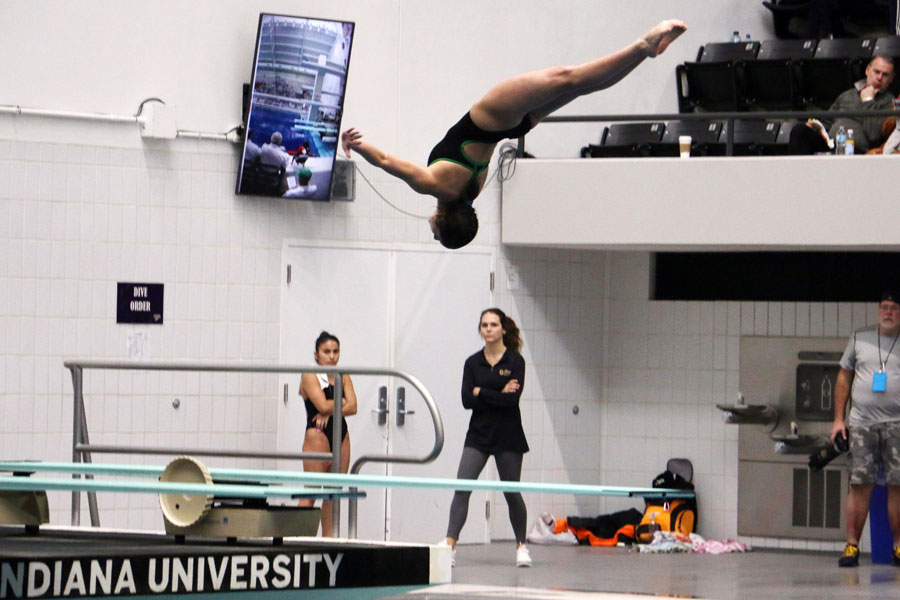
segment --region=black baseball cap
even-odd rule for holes
[[[879,302],[889,301],[900,304],[900,291],[894,290],[889,290],[882,292]]]

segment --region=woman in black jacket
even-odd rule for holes
[[[518,352],[522,344],[517,324],[497,308],[489,308],[482,312],[478,329],[486,345],[465,361],[461,393],[463,406],[472,412],[457,475],[458,479],[477,479],[490,456],[494,456],[500,479],[504,481],[516,481],[520,479],[523,454],[529,450],[522,426],[519,402],[525,375],[525,361]],[[526,544],[526,507],[521,493],[503,493],[509,506],[510,519],[517,542],[516,565],[522,567],[531,566],[531,559]],[[452,548],[455,562],[455,545],[466,519],[471,491],[456,491],[451,504],[446,544]]]

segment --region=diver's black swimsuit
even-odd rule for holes
[[[304,402],[307,414],[307,429],[316,429],[315,418],[319,413],[313,402],[309,399],[304,397]],[[334,400],[334,386],[328,382],[327,376],[323,379],[322,374],[317,374],[317,378],[322,386],[322,390],[325,396],[326,400]],[[329,448],[333,450],[332,446],[333,428],[333,418],[329,418],[327,423],[322,431],[328,440]],[[342,417],[342,441],[347,437],[348,431],[346,419]]]
[[[473,172],[464,194],[466,200],[470,203],[478,195],[477,177],[488,168],[489,162],[475,161],[465,154],[465,148],[468,144],[475,143],[495,144],[504,139],[521,137],[533,128],[530,118],[527,114],[515,128],[499,131],[489,131],[479,128],[472,120],[468,111],[459,121],[448,130],[444,137],[432,150],[428,159],[429,166],[439,161],[448,161],[459,165]]]

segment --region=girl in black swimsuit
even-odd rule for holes
[[[306,452],[332,452],[332,437],[334,401],[334,386],[333,375],[306,373],[301,375],[300,394],[303,397],[307,412],[307,425],[302,450]],[[316,340],[314,358],[319,366],[337,366],[340,354],[340,343],[337,337],[327,332],[323,331]],[[357,413],[357,401],[351,378],[345,374],[342,379],[343,392],[342,405],[342,416],[350,416]],[[346,422],[342,417],[341,472],[348,473],[350,458],[350,440]],[[323,537],[331,537],[332,519],[332,501],[323,499],[321,513],[322,533]],[[306,460],[303,464],[305,472],[332,472],[332,461]],[[299,500],[299,506],[313,506],[313,500]]]
[[[461,121],[452,127],[432,151],[427,167],[389,154],[362,140],[362,134],[354,128],[343,131],[341,138],[344,152],[349,158],[351,150],[355,150],[368,162],[403,180],[416,192],[438,198],[437,208],[429,220],[434,237],[446,247],[453,249],[464,246],[476,236],[478,223],[472,203],[485,183],[487,166],[497,142],[511,136],[521,136],[547,116],[578,97],[610,87],[626,76],[646,58],[656,56],[688,28],[679,19],[662,22],[631,44],[616,52],[580,65],[554,67],[515,76],[501,82],[475,103]]]

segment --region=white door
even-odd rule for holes
[[[342,343],[340,364],[362,367],[383,367],[389,363],[389,298],[383,291],[390,277],[391,256],[389,251],[370,250],[364,252],[340,248],[294,247],[286,250],[285,263],[290,266],[290,283],[283,284],[282,305],[282,364],[314,365],[314,343],[320,332],[326,330],[338,337]],[[351,459],[363,452],[383,454],[388,448],[388,427],[377,423],[377,407],[378,387],[386,384],[385,378],[353,377],[358,403],[358,413],[348,419],[351,443]],[[307,414],[299,392],[299,373],[287,379],[288,391],[287,402],[281,403],[278,428],[278,450],[301,451]],[[359,501],[373,516],[358,522],[358,536],[365,539],[384,539],[385,489],[370,489],[366,499]],[[384,465],[371,465],[366,472],[376,474],[387,474]],[[342,532],[347,530],[346,501],[341,520]],[[298,461],[291,461],[290,466],[279,464],[280,468],[303,469]]]
[[[445,442],[441,455],[430,464],[394,464],[392,474],[408,476],[455,477],[471,412],[462,408],[460,392],[463,365],[466,358],[483,346],[478,333],[478,314],[490,304],[490,256],[485,254],[398,252],[396,267],[395,336],[394,363],[396,368],[412,373],[422,381],[439,406],[445,429]],[[445,537],[452,490],[416,489],[388,489],[390,539],[417,542],[433,542]],[[424,402],[414,389],[400,381],[406,388],[406,404],[415,414],[407,416],[403,426],[397,426],[396,411],[392,414],[391,450],[393,454],[412,453],[412,449],[426,447],[433,439]],[[469,516],[461,535],[461,541],[483,543],[489,541],[485,509],[486,493],[477,491],[471,495]],[[427,282],[427,285],[415,285],[411,282]]]
[[[462,409],[459,392],[463,360],[481,346],[476,327],[479,312],[490,304],[491,257],[485,253],[411,251],[386,249],[287,246],[284,263],[291,266],[291,283],[284,286],[282,322],[282,362],[286,364],[312,364],[313,341],[323,328],[341,338],[341,365],[399,368],[419,378],[431,392],[440,408],[445,434],[445,447],[437,460],[427,465],[402,465],[366,464],[361,472],[377,474],[387,473],[454,478],[470,414]],[[407,382],[396,378],[353,377],[359,403],[358,414],[349,420],[352,461],[364,454],[426,455],[434,443],[433,424],[423,400]],[[359,502],[358,536],[363,539],[388,539],[404,541],[436,541],[444,536],[452,491],[447,490],[369,489],[367,498]],[[279,424],[279,449],[297,450],[301,443],[306,411],[297,393],[299,375],[292,379],[288,401],[281,409]],[[484,494],[473,494],[463,541],[486,542],[487,524],[484,513]],[[380,426],[375,413],[380,386],[388,386],[388,421]],[[397,422],[397,388],[404,387],[407,410],[413,411],[400,426]],[[341,526],[345,532],[347,520],[344,512]]]

